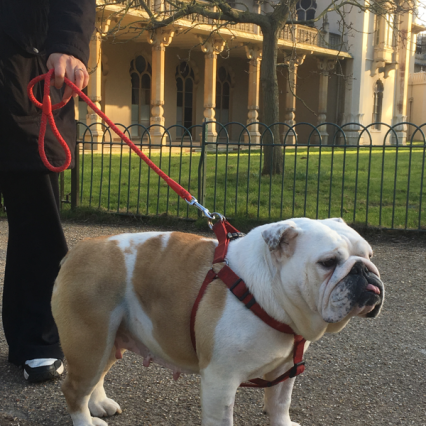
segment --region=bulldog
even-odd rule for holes
[[[74,426],[107,425],[100,417],[121,413],[120,405],[105,395],[104,378],[111,366],[127,349],[143,356],[143,365],[148,366],[151,361],[170,368],[176,380],[180,373],[199,373],[201,377],[202,426],[233,425],[233,405],[237,389],[242,382],[259,377],[272,380],[293,366],[293,350],[294,336],[275,330],[255,315],[218,279],[210,283],[199,304],[195,319],[196,351],[191,343],[190,328],[191,311],[206,275],[211,269],[217,240],[179,232],[147,232],[83,240],[70,251],[62,262],[52,295],[52,311],[58,327],[62,346],[68,365],[62,388]],[[245,236],[229,243],[226,264],[241,278],[264,311],[275,320],[288,325],[306,340],[305,347],[328,332],[334,333],[343,329],[352,316],[372,318],[379,314],[384,300],[384,287],[376,267],[371,261],[372,249],[365,239],[339,219],[314,220],[299,218],[257,227]],[[290,419],[289,410],[295,378],[265,389],[264,407],[272,426],[298,426]],[[222,263],[213,266],[220,271]]]

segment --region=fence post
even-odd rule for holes
[[[79,171],[80,167],[79,148],[79,143],[80,142],[76,141],[75,151],[74,155],[75,159],[75,165],[71,172],[71,209],[74,210],[78,207],[79,203]]]
[[[201,153],[199,166],[198,171],[198,199],[200,204],[204,206],[206,197],[206,173],[207,169],[206,162],[206,143],[208,126],[205,121],[203,124],[202,130]],[[197,215],[201,218],[203,213],[199,210]]]

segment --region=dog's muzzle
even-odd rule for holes
[[[353,307],[363,308],[369,306],[375,306],[372,310],[366,314],[366,317],[373,318],[379,314],[384,295],[384,285],[377,275],[369,270],[363,262],[357,261],[352,267],[346,278],[340,284],[345,286],[348,292],[348,296],[350,303]]]

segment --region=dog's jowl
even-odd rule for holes
[[[354,315],[369,318],[378,316],[384,300],[384,287],[376,267],[371,261],[372,249],[365,239],[339,219],[315,220],[300,218],[257,227],[245,236],[229,243],[226,262],[212,266],[217,241],[194,235],[176,232],[152,232],[83,240],[63,260],[52,298],[52,308],[68,365],[68,374],[62,386],[74,426],[107,425],[100,418],[122,412],[120,406],[106,396],[103,383],[109,368],[127,349],[143,356],[146,367],[151,361],[170,368],[177,380],[180,372],[201,374],[202,400],[202,425],[233,425],[233,406],[235,394],[240,384],[254,378],[262,377],[266,380],[274,380],[293,366],[294,336],[276,330],[260,319],[239,300],[219,278],[208,285],[196,312],[194,330],[197,350],[192,345],[190,326],[192,309],[207,273],[214,267],[215,272],[227,265],[241,278],[262,309],[273,319],[285,324],[306,340],[305,351],[310,341],[318,340],[326,332],[339,332]],[[290,419],[289,410],[294,377],[265,391],[264,405],[272,426],[297,426]]]

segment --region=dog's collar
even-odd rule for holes
[[[226,264],[217,274],[212,268],[208,273],[201,287],[192,309],[190,321],[190,326],[191,340],[195,351],[196,350],[195,327],[195,319],[199,304],[209,284],[216,279],[219,278],[238,299],[249,309],[265,323],[276,330],[285,333],[294,335],[293,367],[273,381],[268,381],[260,378],[249,380],[250,383],[243,383],[239,386],[246,387],[270,387],[302,373],[305,370],[303,358],[305,340],[303,336],[295,334],[291,327],[272,318],[257,302],[253,295],[249,290],[243,280],[236,275]],[[230,240],[244,236],[236,229],[225,220],[216,222],[213,228],[218,240],[218,245],[215,251],[213,264],[224,263]]]

